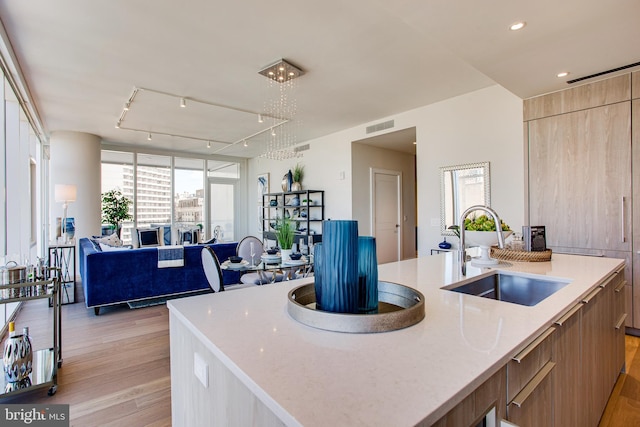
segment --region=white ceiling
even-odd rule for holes
[[[498,83],[523,99],[568,87],[564,81],[640,61],[640,0],[536,0],[395,0],[255,1],[188,0],[181,2],[167,0],[145,1],[28,0],[0,2],[0,16],[47,132],[66,130],[94,133],[113,144],[128,144],[195,153],[213,153],[253,157],[264,151],[269,132],[249,140],[249,147],[215,143],[207,150],[206,139],[233,143],[268,128],[269,123],[259,124],[254,113],[262,112],[274,93],[259,70],[284,57],[306,71],[296,82],[296,113],[286,125],[299,143]],[[155,133],[149,142],[147,133],[114,128],[134,87],[149,89],[139,91],[121,126]],[[508,31],[508,25],[517,20],[527,21],[527,26],[519,32]],[[188,108],[179,108],[179,99],[159,92],[187,98]],[[555,75],[566,69],[572,74],[561,80]],[[161,135],[189,135],[200,140]]]

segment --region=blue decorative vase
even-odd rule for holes
[[[446,238],[442,241],[444,242],[440,242],[438,246],[442,249],[450,249],[452,245],[450,245],[452,244],[448,242],[447,243]]]
[[[320,293],[316,295],[316,303],[321,310],[342,313],[358,313],[358,279],[359,275],[358,264],[358,230],[357,221],[349,220],[332,220],[323,222],[323,242],[320,249],[315,252],[321,252],[321,274]]]
[[[359,273],[358,284],[358,312],[367,314],[376,313],[378,309],[378,269],[375,237],[365,236],[358,237],[358,269]]]
[[[293,178],[291,169],[289,170],[287,174],[287,191],[290,192],[292,191]]]
[[[64,227],[64,231],[66,234],[68,239],[73,239],[75,234],[75,219],[72,217],[67,217],[66,220]]]
[[[322,310],[321,304],[322,298],[323,276],[324,254],[322,248],[322,242],[315,244],[313,248],[314,279],[314,285],[316,297],[316,309]]]

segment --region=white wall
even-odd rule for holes
[[[50,139],[51,151],[50,173],[51,179],[49,187],[50,200],[49,231],[51,239],[54,240],[56,235],[56,217],[63,217],[63,208],[61,203],[55,201],[55,184],[61,184],[77,185],[77,200],[68,205],[67,216],[75,218],[75,236],[77,240],[81,237],[101,234],[101,140],[98,136],[86,133],[67,131],[52,132]]]
[[[483,161],[490,161],[491,183],[491,205],[513,230],[520,231],[524,221],[524,165],[522,119],[522,100],[499,86],[493,86],[419,109],[420,123],[417,130],[419,245],[419,253],[424,256],[442,240],[440,233],[440,186],[439,167]],[[457,238],[451,238],[452,243],[457,244]]]
[[[522,100],[505,89],[497,85],[434,104],[426,106],[329,135],[308,142],[311,147],[299,161],[305,165],[304,187],[325,191],[326,217],[337,219],[352,219],[352,203],[351,142],[377,135],[367,135],[365,129],[368,125],[392,119],[396,122],[390,132],[415,126],[417,135],[417,157],[418,239],[419,255],[427,255],[442,239],[440,232],[440,167],[445,166],[483,161],[490,161],[492,190],[491,194],[492,206],[506,223],[518,232],[524,223],[524,165],[522,119]],[[258,173],[270,172],[272,192],[281,191],[280,184],[283,175],[296,164],[295,160],[281,162],[258,158],[249,160],[249,179],[254,181]],[[249,210],[250,234],[257,234],[257,208]],[[257,200],[256,186],[249,186],[249,200]],[[457,239],[451,238],[453,244]]]

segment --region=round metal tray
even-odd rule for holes
[[[331,331],[353,333],[373,333],[397,330],[419,323],[425,316],[424,296],[417,290],[400,284],[380,281],[378,285],[378,296],[379,300],[378,313],[372,314],[350,314],[329,312],[316,309],[315,287],[313,283],[296,287],[288,293],[288,312],[295,320],[308,326]]]

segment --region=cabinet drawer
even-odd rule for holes
[[[517,354],[508,362],[507,369],[507,401],[511,402],[514,398],[538,373],[551,359],[552,355],[552,336],[556,329],[555,327],[550,327],[537,338]]]
[[[553,416],[552,387],[553,383],[552,378],[552,374],[555,366],[555,362],[548,362],[542,368],[514,399],[509,403],[508,410],[508,420],[521,427],[536,426],[549,426],[553,425]]]

